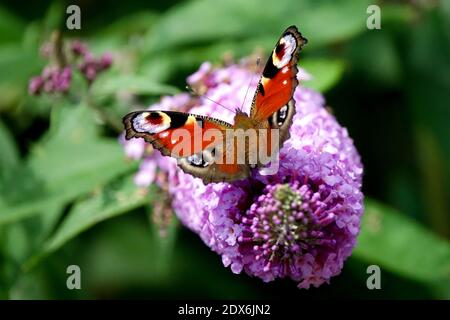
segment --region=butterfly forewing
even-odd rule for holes
[[[294,91],[298,84],[296,76],[298,71],[297,67],[298,57],[300,50],[308,41],[300,34],[295,26],[288,27],[280,38],[272,52],[265,66],[254,97],[250,114],[252,118],[263,120],[267,119],[280,109],[288,104],[292,98]]]
[[[175,158],[182,158],[194,155],[209,147],[222,143],[224,130],[233,127],[229,124],[220,120],[204,116],[172,111],[153,111],[145,110],[130,113],[124,117],[123,121],[125,126],[127,139],[134,138],[141,138],[150,143],[164,155],[171,156]]]

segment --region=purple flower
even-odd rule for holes
[[[70,86],[72,74],[72,69],[68,66],[61,69],[56,66],[46,66],[43,70],[40,76],[33,77],[29,83],[29,93],[32,95],[39,95],[42,91],[42,90],[48,93],[60,92],[64,93],[68,91]]]
[[[70,45],[70,48],[72,52],[75,56],[83,56],[87,54],[88,53],[88,49],[86,45],[82,42],[78,40],[74,40]]]
[[[38,95],[40,92],[43,86],[44,81],[42,77],[43,76],[36,76],[32,78],[31,78],[29,82],[28,90],[31,95]]]
[[[57,91],[64,92],[68,90],[69,89],[71,80],[72,72],[70,67],[64,67],[60,72],[56,72],[54,75],[54,82],[55,88]]]
[[[106,53],[102,55],[100,59],[100,68],[102,71],[108,69],[111,65],[113,61],[113,59],[112,54],[108,53]]]
[[[59,42],[59,55],[54,53],[56,43],[46,42],[41,48],[41,53],[45,58],[54,60],[43,69],[41,75],[31,78],[28,86],[28,90],[31,95],[38,95],[43,91],[47,93],[63,92],[64,93],[68,91],[70,87],[72,76],[72,69],[77,62],[78,64],[78,69],[89,83],[93,82],[99,74],[110,67],[112,63],[112,55],[108,53],[103,54],[100,58],[95,58],[88,49],[87,45],[77,40],[68,43],[71,54],[68,58],[64,53],[62,42]]]
[[[297,111],[290,130],[291,138],[286,141],[280,151],[278,172],[274,175],[266,175],[264,169],[257,171],[248,179],[231,183],[215,183],[204,185],[202,181],[177,168],[175,160],[155,152],[145,157],[145,162],[152,161],[165,178],[157,181],[170,194],[174,211],[183,224],[198,234],[207,245],[221,256],[224,265],[236,273],[244,272],[268,282],[280,278],[289,278],[297,282],[299,288],[317,287],[341,272],[345,260],[350,256],[358,235],[363,207],[363,196],[361,189],[363,170],[359,155],[346,131],[326,109],[323,96],[310,89],[298,87],[294,95]],[[199,71],[188,78],[189,85],[229,108],[240,107],[252,78],[250,92],[254,92],[258,78],[242,63],[224,68],[213,68],[208,64],[203,64]],[[186,99],[185,95],[163,98],[161,103],[150,108],[166,110],[169,105],[176,109],[215,117],[232,122],[233,113],[203,98]],[[147,170],[155,171],[155,167],[142,164],[138,176]],[[299,80],[308,79],[309,75],[302,70],[298,74]],[[249,110],[251,97],[247,97],[244,109]]]
[[[39,50],[42,57],[49,59],[50,57],[52,53],[52,44],[49,42],[44,42],[40,48],[40,50]]]
[[[143,139],[139,139],[125,140],[125,136],[123,133],[119,138],[119,142],[123,145],[125,149],[125,153],[128,158],[136,160],[141,158],[143,157],[146,145],[145,141]]]
[[[191,84],[199,83],[205,80],[207,76],[209,71],[211,71],[212,67],[212,64],[209,62],[204,62],[200,67],[198,71],[191,75],[187,78],[187,82]]]
[[[149,185],[154,181],[156,175],[157,163],[150,158],[147,158],[142,161],[139,172],[136,175],[134,181],[136,185],[141,187],[145,187]]]
[[[93,82],[98,75],[98,74],[107,69],[111,66],[112,62],[112,55],[108,53],[103,54],[101,58],[95,58],[91,53],[87,51],[83,56],[81,63],[77,66],[82,75],[87,79],[89,83]]]

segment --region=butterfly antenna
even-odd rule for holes
[[[234,113],[234,110],[210,98],[204,94],[200,94],[191,87],[187,85],[186,88],[190,93],[198,97],[202,97],[224,108]]]
[[[242,104],[240,108],[241,112],[242,111],[245,104],[246,98],[248,94],[250,88],[252,84],[255,74],[253,73],[249,84],[246,91]],[[258,57],[256,61],[256,67],[258,67],[260,63],[260,57]]]

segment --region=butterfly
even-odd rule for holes
[[[150,143],[164,155],[176,158],[181,169],[185,172],[202,179],[205,184],[212,182],[227,182],[244,179],[250,176],[252,168],[264,166],[278,154],[278,149],[289,136],[289,131],[295,111],[294,91],[298,84],[297,77],[297,64],[300,51],[307,41],[298,30],[296,26],[290,26],[283,32],[265,65],[253,99],[249,116],[240,109],[235,109],[234,125],[218,119],[199,115],[173,111],[155,111],[151,110],[135,111],[128,114],[123,118],[126,134],[126,139],[141,138]]]

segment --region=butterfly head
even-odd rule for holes
[[[260,127],[259,122],[259,121],[254,118],[250,117],[246,112],[244,112],[240,109],[236,109],[234,119],[234,126],[237,130],[238,128],[246,130],[247,129],[255,129],[259,127]]]

